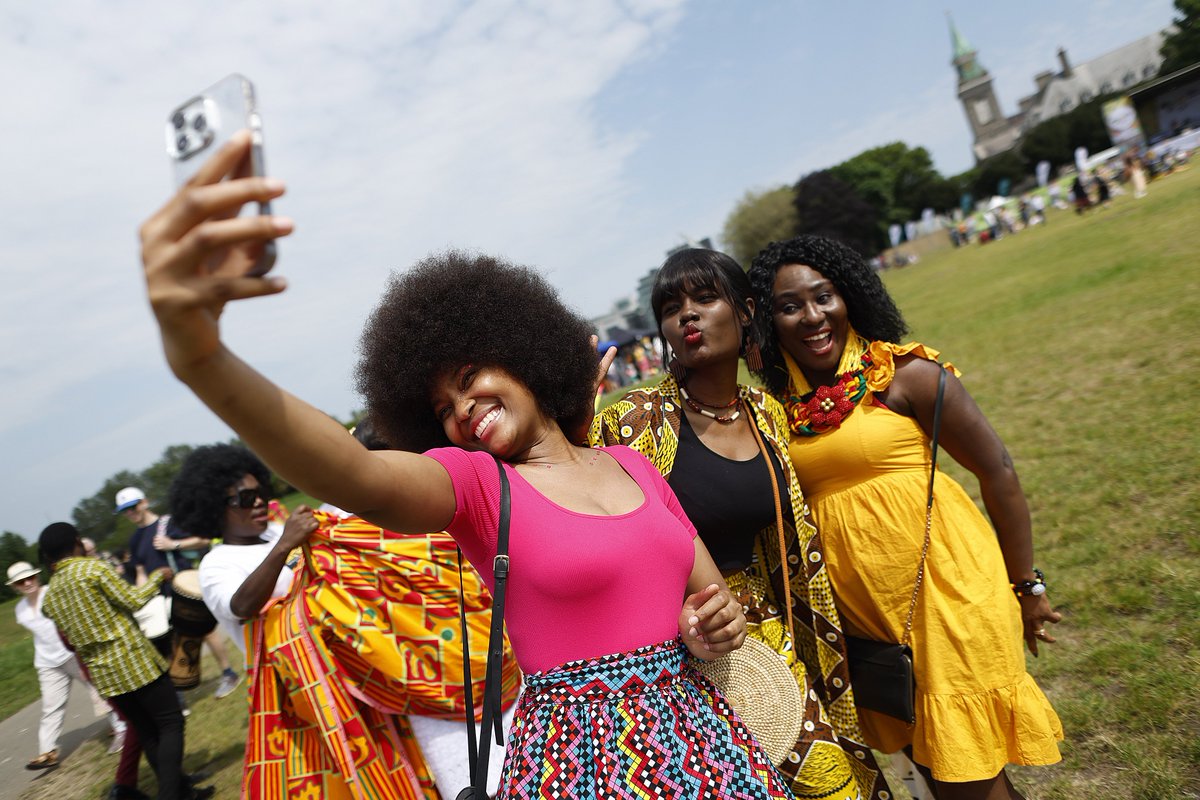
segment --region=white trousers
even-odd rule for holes
[[[69,698],[72,680],[77,681],[89,691],[94,713],[98,718],[107,715],[114,733],[119,734],[124,733],[125,723],[119,719],[109,705],[83,676],[77,659],[73,657],[57,667],[41,667],[37,669],[42,701],[42,711],[38,732],[40,753],[46,753],[58,749],[59,739],[64,723],[66,707]]]
[[[454,798],[460,790],[469,785],[470,779],[466,723],[429,717],[410,715],[408,720],[426,763],[433,775],[436,786],[443,798]],[[498,790],[505,752],[504,746],[497,746],[493,737],[493,743],[490,753],[487,791],[490,796]],[[515,703],[503,714],[502,727],[507,742],[517,704]]]

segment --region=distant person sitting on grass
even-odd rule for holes
[[[39,756],[26,763],[26,768],[32,770],[48,769],[58,766],[59,737],[62,731],[72,681],[77,681],[90,691],[97,716],[109,714],[114,740],[110,753],[119,752],[126,726],[97,694],[81,670],[79,662],[65,645],[54,623],[41,613],[45,590],[38,578],[40,570],[24,561],[12,564],[7,571],[7,584],[21,595],[15,606],[16,621],[34,636],[34,666],[37,671],[42,703],[41,717],[38,730]]]
[[[186,782],[182,773],[183,717],[173,686],[166,674],[167,663],[140,631],[132,615],[158,592],[163,581],[171,577],[169,567],[153,571],[144,585],[133,589],[107,564],[99,559],[86,557],[76,527],[61,521],[42,530],[38,542],[40,559],[53,573],[42,603],[42,613],[59,627],[86,667],[98,692],[115,706],[135,730],[158,780],[158,800],[190,800],[210,797],[213,789],[197,789]]]

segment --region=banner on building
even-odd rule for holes
[[[1131,100],[1127,95],[1103,104],[1103,114],[1110,138],[1114,146],[1123,148],[1144,146],[1144,139],[1140,123]]]

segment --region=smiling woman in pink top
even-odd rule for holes
[[[265,461],[291,484],[387,529],[412,533],[449,530],[489,583],[496,545],[500,460],[512,486],[511,563],[507,620],[516,657],[529,674],[510,738],[500,796],[513,798],[568,797],[787,798],[792,796],[760,747],[714,688],[696,674],[691,658],[708,659],[741,646],[746,619],[665,482],[643,457],[624,447],[589,450],[567,439],[586,423],[598,366],[586,322],[565,308],[547,283],[533,271],[485,257],[450,253],[425,260],[392,281],[363,335],[358,381],[374,426],[393,447],[426,452],[366,451],[325,414],[281,390],[236,357],[221,341],[218,320],[225,302],[283,291],[282,280],[246,276],[262,243],[291,232],[292,222],[279,217],[233,217],[242,204],[282,195],[282,183],[266,179],[228,179],[247,155],[247,139],[237,138],[203,165],[197,176],[145,224],[141,232],[148,290],[171,369]]]

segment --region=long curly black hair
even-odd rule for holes
[[[246,448],[228,444],[216,444],[196,448],[186,458],[168,492],[169,508],[173,521],[183,530],[192,535],[210,538],[223,537],[227,502],[227,491],[247,474],[254,475],[265,493],[271,490],[271,474],[263,462]]]
[[[393,448],[418,452],[450,443],[432,409],[430,391],[437,379],[468,364],[501,368],[528,386],[540,408],[566,432],[581,426],[590,412],[598,359],[589,339],[592,330],[588,322],[567,308],[547,281],[531,269],[492,257],[452,250],[426,257],[407,272],[393,275],[383,297],[362,331],[356,383],[376,433]]]
[[[764,341],[762,350],[763,370],[755,373],[773,394],[781,394],[787,387],[788,374],[773,323],[773,294],[776,275],[781,267],[793,264],[805,265],[817,271],[833,284],[845,303],[850,323],[857,332],[869,341],[879,340],[898,343],[908,330],[901,314],[878,275],[855,250],[835,240],[819,236],[804,235],[787,240],[771,243],[754,258],[748,275],[756,293],[756,315],[760,318]]]

